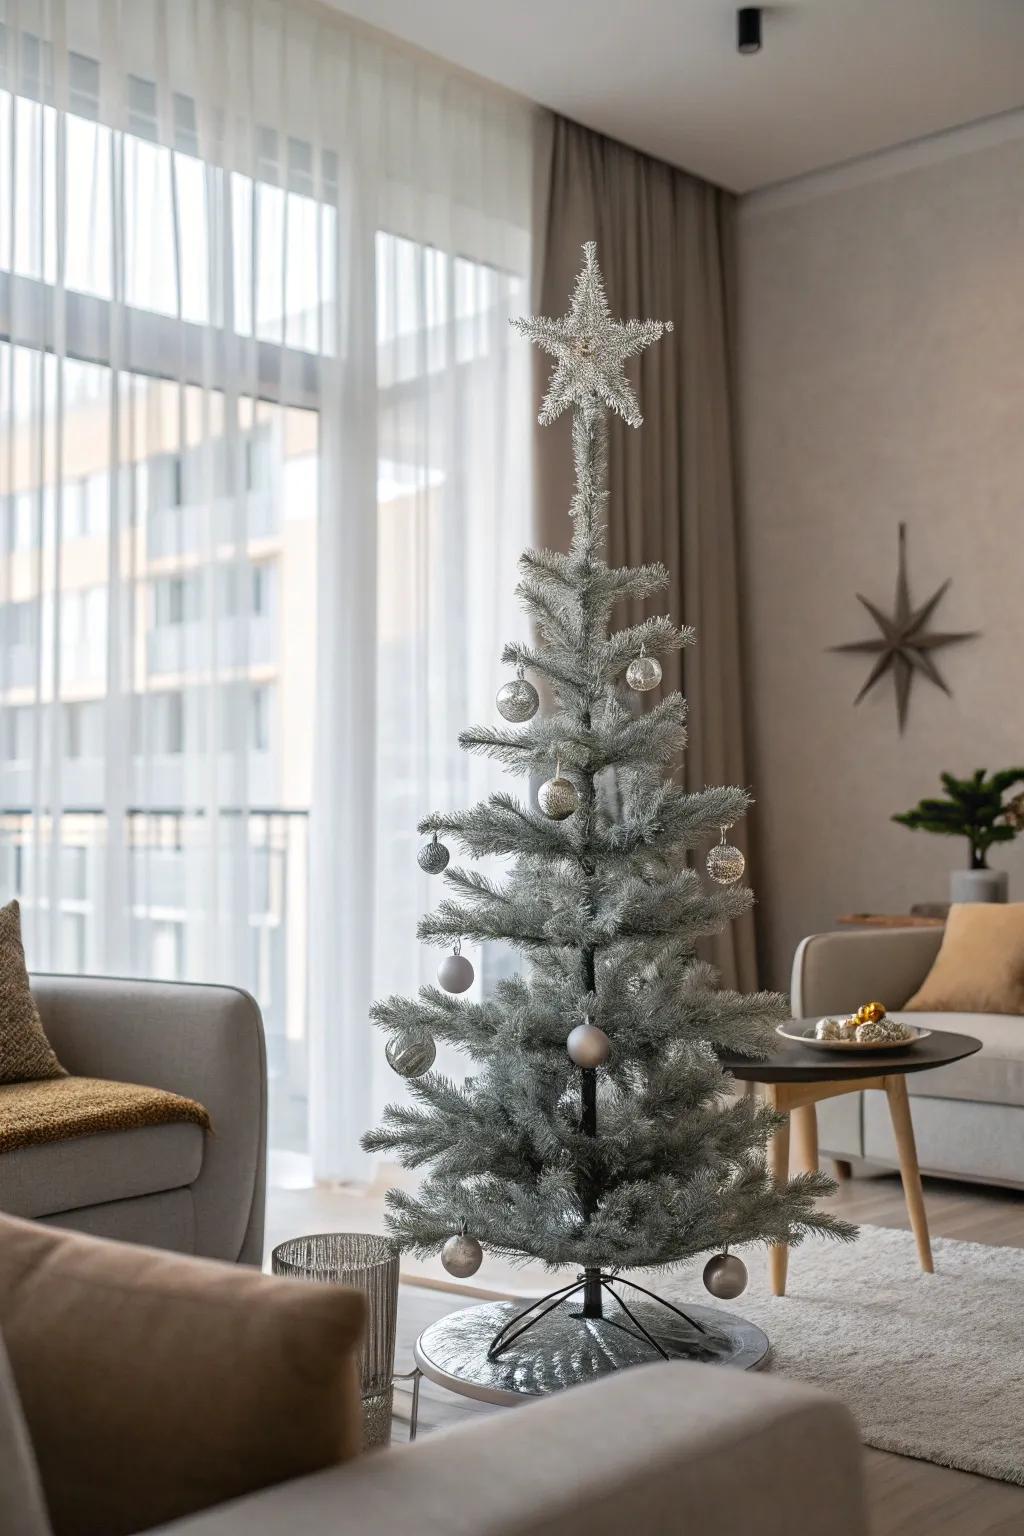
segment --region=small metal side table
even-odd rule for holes
[[[393,1373],[396,1333],[399,1275],[399,1249],[391,1239],[374,1234],[356,1233],[324,1233],[294,1238],[274,1248],[272,1255],[273,1274],[349,1286],[363,1291],[368,1301],[367,1327],[361,1358],[361,1386],[363,1405],[364,1443],[366,1449],[390,1444],[393,1397]]]

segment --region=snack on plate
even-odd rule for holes
[[[857,1026],[856,1039],[858,1043],[878,1045],[903,1042],[912,1038],[914,1032],[903,1023],[887,1018],[877,1020],[868,1020]]]

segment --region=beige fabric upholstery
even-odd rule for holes
[[[527,1407],[501,1411],[459,1429],[374,1455],[169,1527],[178,1536],[460,1536],[748,1536],[866,1536],[860,1439],[847,1410],[818,1392],[777,1379],[705,1366],[667,1364],[632,1369],[606,1381],[568,1391]]]
[[[969,1035],[982,1041],[982,1050],[956,1063],[908,1078],[908,1090],[911,1095],[964,1100],[1024,1107],[1024,1019],[1018,1016],[970,1013],[908,1013],[894,1015],[918,1027]]]
[[[357,1357],[365,1319],[365,1298],[358,1290],[274,1279],[240,1267],[186,1259],[4,1218],[0,1220],[0,1324],[56,1536],[125,1536],[271,1484],[343,1462],[358,1453],[363,1435]]]
[[[192,1186],[182,1189],[84,1207],[39,1218],[42,1225],[107,1239],[133,1243],[186,1255],[196,1254],[195,1207]]]
[[[3,1341],[0,1334],[0,1536],[52,1536],[47,1515],[35,1460]]]
[[[924,982],[905,1005],[911,1011],[1012,1014],[1024,1016],[1024,903],[970,903],[951,906],[938,955]]]
[[[198,1178],[203,1164],[204,1132],[195,1124],[180,1123],[86,1136],[20,1149],[0,1155],[0,1206],[9,1215],[32,1218],[189,1186]]]
[[[34,975],[32,989],[48,1037],[66,1068],[76,1074],[151,1085],[200,1101],[209,1111],[216,1132],[206,1138],[201,1168],[188,1187],[194,1248],[199,1255],[254,1264],[262,1263],[265,1185],[266,1065],[262,1023],[257,1005],[247,993],[228,987],[90,977]],[[118,1210],[127,1207],[123,1194],[111,1192],[106,1235],[123,1235],[115,1230]],[[7,1182],[6,1157],[0,1157],[0,1210],[6,1209]],[[147,1228],[146,1240],[168,1248],[176,1244]],[[47,1203],[45,1195],[30,1197],[22,1178],[17,1199]],[[181,1205],[172,1201],[176,1234],[182,1230]],[[83,1193],[93,1200],[97,1192],[92,1184]],[[89,1206],[93,1223],[100,1206]],[[135,1214],[126,1212],[137,1230]]]
[[[802,940],[795,954],[791,984],[791,1004],[794,1018],[813,1018],[828,1014],[847,1013],[869,1000],[879,998],[889,1010],[899,1010],[919,987],[931,967],[941,943],[942,929],[904,929],[885,930],[853,929],[812,935]]]

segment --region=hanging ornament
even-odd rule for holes
[[[442,1264],[452,1276],[460,1279],[469,1278],[480,1268],[483,1258],[483,1251],[479,1241],[467,1234],[467,1228],[464,1222],[461,1232],[448,1238],[444,1244],[441,1253]]]
[[[538,792],[538,802],[545,815],[551,819],[560,821],[570,816],[579,808],[579,795],[575,785],[572,781],[561,776],[560,759],[556,763],[556,775],[542,784]]]
[[[523,666],[519,664],[515,680],[505,683],[498,691],[496,698],[496,706],[503,718],[512,723],[522,723],[532,718],[537,712],[539,705],[539,695],[535,687],[525,679]]]
[[[444,958],[438,967],[437,978],[440,986],[449,993],[458,994],[467,991],[474,981],[474,969],[469,960],[461,954],[461,941],[457,941],[452,954]]]
[[[408,1079],[417,1078],[425,1074],[433,1065],[436,1055],[436,1045],[434,1039],[425,1029],[410,1036],[397,1036],[390,1039],[384,1052],[389,1065],[399,1076]]]
[[[746,1288],[748,1277],[746,1267],[738,1257],[727,1252],[722,1252],[711,1257],[704,1268],[703,1275],[703,1282],[709,1293],[719,1299],[728,1301],[737,1298]]]
[[[611,1043],[606,1033],[599,1027],[591,1023],[588,1018],[570,1032],[566,1043],[569,1056],[575,1065],[583,1069],[592,1069],[601,1066],[609,1056]]]
[[[438,833],[435,831],[430,842],[422,846],[417,853],[417,861],[421,869],[433,876],[440,873],[448,866],[450,855],[448,848],[438,840]]]
[[[726,842],[727,827],[722,826],[720,830],[720,842],[709,851],[706,861],[706,867],[711,878],[720,884],[726,885],[734,883],[741,878],[745,869],[745,859],[743,853],[736,847]]]
[[[642,644],[639,656],[629,664],[626,674],[626,681],[631,688],[639,692],[649,691],[657,687],[661,681],[663,673],[660,662],[654,657],[648,657]]]

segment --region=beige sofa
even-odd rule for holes
[[[942,929],[847,930],[812,935],[800,943],[794,960],[791,991],[793,1017],[810,1018],[849,1012],[868,999],[879,998],[895,1016],[924,1027],[972,1035],[982,1041],[981,1051],[953,1065],[907,1077],[919,1163],[923,1172],[959,1179],[1024,1188],[1024,1018],[1017,1015],[961,1013],[900,1013],[900,1008],[920,986],[939,950]],[[866,1091],[829,1100],[817,1105],[820,1150],[832,1158],[895,1167],[898,1162],[885,1095]]]
[[[847,1410],[814,1389],[709,1366],[663,1364],[630,1370],[599,1384],[573,1389],[525,1409],[496,1412],[473,1423],[288,1482],[159,1529],[187,1536],[455,1536],[676,1536],[750,1536],[866,1536],[860,1442]],[[0,1340],[0,1536],[52,1536],[27,1430]]]
[[[258,1265],[262,1262],[266,1147],[266,1065],[263,1026],[258,1006],[248,994],[232,987],[90,977],[36,974],[30,981],[47,1035],[62,1063],[71,1073],[160,1087],[199,1100],[210,1112],[214,1132],[208,1134],[192,1123],[155,1126],[83,1137],[0,1153],[0,1211],[90,1233],[190,1254]]]

